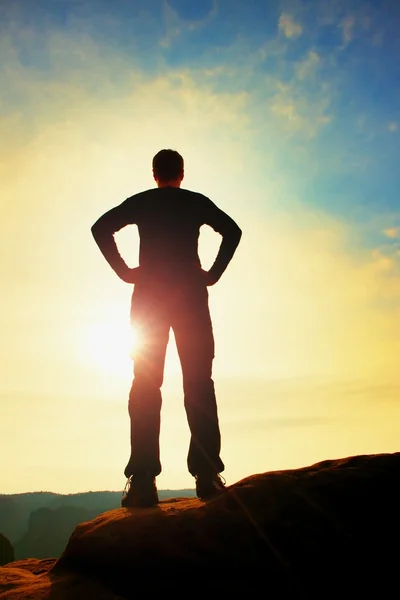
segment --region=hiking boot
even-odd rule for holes
[[[129,477],[122,496],[121,505],[123,507],[131,507],[142,508],[153,507],[157,505],[159,501],[155,478],[146,473],[139,475],[134,475]]]
[[[217,473],[215,474],[208,474],[198,475],[195,477],[196,481],[196,493],[198,498],[204,501],[206,501],[214,498],[226,491],[225,482],[221,476]]]

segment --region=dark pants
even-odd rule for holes
[[[129,396],[129,411],[131,427],[131,456],[125,471],[127,477],[147,472],[156,477],[161,471],[159,446],[160,414],[162,402],[161,389],[163,378],[166,352],[170,328],[174,331],[183,377],[184,401],[191,437],[187,461],[189,472],[193,475],[222,472],[225,468],[220,458],[220,434],[212,371],[212,364],[214,356],[214,339],[208,304],[208,291],[203,281],[200,269],[177,278],[143,276],[136,286],[132,297],[131,314],[132,326],[138,330],[140,342],[134,356],[134,377]]]

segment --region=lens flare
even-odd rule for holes
[[[142,336],[140,332],[136,329],[131,328],[129,324],[121,323],[104,322],[102,323],[94,323],[89,326],[86,334],[83,354],[84,361],[92,366],[110,374],[120,375],[126,373],[127,369],[131,369],[133,356],[140,348]]]

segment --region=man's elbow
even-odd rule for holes
[[[91,227],[91,232],[94,238],[96,239],[103,235],[105,231],[103,218],[99,218]]]
[[[104,240],[107,236],[107,232],[105,231],[104,224],[100,218],[99,220],[94,223],[91,228],[91,232],[95,241],[99,246],[104,243]]]
[[[91,232],[95,240],[97,239],[99,232],[99,230],[98,221],[91,226]]]
[[[230,227],[225,230],[222,234],[226,244],[235,249],[238,245],[241,239],[242,234],[242,230],[235,224],[231,224]]]
[[[235,240],[237,245],[238,245],[241,239],[242,235],[242,231],[240,227],[236,225],[235,231],[234,234]]]

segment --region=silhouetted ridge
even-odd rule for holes
[[[0,532],[0,567],[15,560],[14,551],[13,547],[9,540],[2,534]]]
[[[68,590],[73,590],[73,599],[120,600],[137,598],[137,589],[148,589],[150,581],[152,594],[177,593],[178,587],[191,582],[190,593],[198,597],[212,591],[229,595],[262,593],[272,598],[305,598],[310,599],[370,597],[388,598],[398,584],[397,577],[399,554],[397,541],[400,533],[398,474],[400,470],[400,453],[327,460],[305,468],[253,475],[229,487],[225,494],[206,504],[194,498],[169,500],[152,509],[117,509],[104,513],[76,528],[59,560],[29,560],[10,564],[0,569],[0,599],[23,598],[34,600],[69,599]],[[41,577],[32,577],[32,573],[42,573]]]

